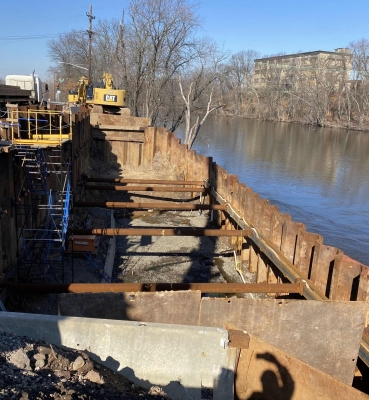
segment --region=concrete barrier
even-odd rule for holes
[[[201,399],[201,388],[213,388],[213,399],[233,399],[234,370],[236,351],[228,347],[228,332],[224,329],[111,320],[52,316],[46,315],[3,312],[0,316],[0,330],[38,340],[43,340],[60,347],[82,350],[86,350],[92,359],[123,375],[138,385],[148,388],[155,384],[162,387],[165,392],[174,399]]]

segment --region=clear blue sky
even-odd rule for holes
[[[203,33],[211,37],[233,53],[250,49],[258,51],[264,55],[281,52],[290,53],[301,51],[325,50],[332,51],[338,47],[346,47],[350,42],[363,38],[369,39],[369,2],[362,0],[349,1],[337,0],[282,0],[278,1],[268,0],[200,0],[199,15],[203,24]],[[9,74],[30,74],[34,70],[45,80],[47,76],[47,70],[51,64],[47,54],[47,40],[72,29],[85,30],[88,26],[87,12],[92,3],[93,13],[97,19],[119,18],[123,8],[127,7],[129,0],[82,1],[78,0],[49,1],[41,0],[0,0],[0,79]]]

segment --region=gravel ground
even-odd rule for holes
[[[0,399],[14,399],[31,400],[52,398],[61,400],[88,399],[126,399],[139,400],[154,399],[158,400],[169,399],[160,388],[154,386],[148,390],[136,387],[127,379],[92,361],[85,352],[77,351],[66,351],[40,341],[36,341],[23,337],[10,334],[0,331]]]
[[[0,330],[0,399],[106,399],[169,399],[159,387],[153,387],[148,391],[134,386],[130,381],[99,364],[92,362],[85,353],[78,351],[66,351],[42,342],[38,342],[22,337],[7,334]],[[117,248],[113,273],[116,282],[242,282],[241,275],[236,271],[233,250],[228,238],[194,237],[117,237]],[[208,212],[169,211],[168,212],[120,210],[115,211],[116,227],[215,227]],[[57,315],[57,295],[27,295],[14,304],[7,304],[7,310]],[[184,179],[168,166],[164,168],[158,160],[150,170],[125,168],[120,174],[127,178]],[[157,192],[135,193],[129,195],[122,193],[104,192],[85,193],[84,200],[107,201],[159,201]],[[87,218],[90,227],[107,227],[110,223],[110,210],[94,208],[74,211],[75,225],[83,226]],[[101,282],[101,275],[82,257],[75,260],[74,282]],[[90,175],[118,176],[119,172],[108,168],[101,163],[95,163]],[[96,259],[103,264],[105,260],[109,238],[101,237],[99,244],[99,250]],[[188,202],[190,194],[185,193],[175,195],[175,200]],[[254,275],[244,271],[243,276],[246,282],[253,282]],[[174,198],[173,193],[160,193],[162,197]]]

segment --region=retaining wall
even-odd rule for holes
[[[231,218],[229,213],[217,213],[217,218],[224,229],[237,229],[239,225],[244,223],[254,228],[255,234],[266,242],[273,251],[281,255],[301,277],[308,279],[328,298],[332,300],[369,300],[369,268],[357,261],[347,256],[338,248],[324,244],[322,236],[306,231],[306,226],[302,223],[292,221],[291,216],[280,212],[277,207],[261,197],[245,184],[239,181],[237,176],[230,174],[223,168],[217,165],[211,158],[197,154],[194,150],[190,150],[177,138],[171,133],[162,128],[149,127],[145,129],[143,139],[143,147],[130,148],[130,152],[138,151],[138,154],[130,154],[130,157],[122,156],[121,150],[115,151],[120,146],[108,141],[104,146],[109,146],[116,162],[122,166],[127,165],[138,166],[142,165],[149,168],[152,164],[155,156],[160,154],[162,161],[177,167],[177,175],[183,177],[187,180],[206,180],[214,190],[213,195],[229,206],[236,218]],[[251,239],[243,240],[241,255],[243,266],[256,274],[257,282],[267,282],[271,283],[285,280],[283,275],[269,259]],[[130,165],[130,159],[135,159],[134,163]]]

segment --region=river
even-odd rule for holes
[[[324,244],[341,248],[347,255],[369,266],[369,133],[330,128],[323,128],[284,123],[280,123],[211,116],[206,121],[192,147],[197,153],[210,156],[230,173],[238,175],[239,180],[278,207],[281,212],[289,213],[294,221],[304,223],[308,231],[323,235]],[[183,138],[183,134],[179,132],[177,136]]]

